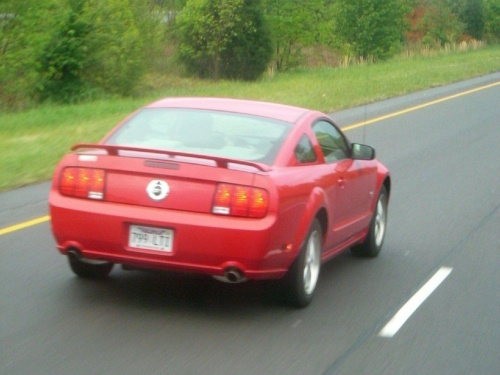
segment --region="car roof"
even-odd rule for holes
[[[287,105],[266,102],[247,100],[223,98],[203,98],[165,98],[152,103],[146,106],[146,108],[172,108],[193,109],[223,111],[258,116],[294,123],[305,114],[312,111],[306,109]]]

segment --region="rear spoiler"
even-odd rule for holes
[[[84,149],[90,150],[91,149],[96,149],[105,150],[109,156],[118,156],[120,151],[142,152],[147,153],[152,153],[166,155],[170,157],[179,156],[214,161],[219,168],[225,168],[230,169],[229,164],[243,165],[253,167],[263,172],[267,172],[271,170],[270,166],[256,162],[228,158],[217,156],[169,150],[164,150],[148,148],[143,148],[127,146],[84,143],[80,143],[72,146],[71,149],[72,151]]]

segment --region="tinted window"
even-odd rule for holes
[[[349,158],[349,147],[344,137],[336,127],[327,121],[319,121],[313,125],[313,130],[320,145],[327,163]]]
[[[201,110],[159,108],[157,109],[144,109],[138,113],[124,124],[106,143],[111,144],[142,147],[203,154],[272,164],[283,142],[292,126],[288,123],[267,118],[224,112]]]
[[[316,154],[313,148],[313,146],[308,136],[304,134],[299,141],[295,149],[295,155],[299,163],[307,163],[316,161]]]

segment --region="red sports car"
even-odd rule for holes
[[[350,142],[329,117],[323,113],[284,105],[241,100],[209,98],[167,98],[148,105],[127,118],[97,144],[76,144],[56,168],[49,199],[53,233],[60,253],[68,256],[70,267],[77,276],[88,278],[101,278],[107,276],[116,262],[125,268],[177,270],[211,275],[220,280],[235,283],[250,279],[283,279],[289,301],[296,306],[307,306],[314,294],[322,263],[348,248],[358,255],[375,257],[381,249],[384,239],[391,182],[388,169],[375,159],[374,148]]]

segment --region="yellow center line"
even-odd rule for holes
[[[419,105],[378,117],[365,121],[356,123],[342,128],[343,131],[346,131],[365,126],[387,119],[402,115],[411,112],[453,99],[487,89],[496,86],[500,85],[500,81],[497,82],[469,90],[445,97]],[[46,215],[38,218],[1,229],[0,230],[0,236],[20,230],[42,223],[46,222],[50,220],[50,216]]]
[[[0,230],[0,236],[20,230],[39,224],[50,220],[50,216],[46,215],[41,217],[18,224],[14,225],[1,229]]]
[[[480,91],[499,85],[500,85],[500,81],[497,82],[469,90],[445,97],[419,105],[378,117],[365,121],[356,123],[342,128],[343,131],[347,131],[372,124],[377,122],[398,116],[421,109],[437,104]]]

